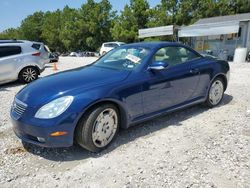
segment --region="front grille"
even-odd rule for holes
[[[19,100],[15,98],[14,102],[13,103],[12,110],[18,114],[20,116],[24,113],[27,107],[27,105]]]

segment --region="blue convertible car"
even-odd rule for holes
[[[28,85],[17,94],[14,100],[11,110],[11,116],[15,133],[23,141],[46,147],[67,147],[72,145],[75,141],[82,147],[95,152],[102,150],[111,143],[120,128],[127,128],[132,125],[149,119],[165,113],[199,103],[204,103],[211,107],[218,105],[222,99],[228,84],[229,74],[229,64],[225,61],[203,56],[187,46],[178,43],[160,42],[154,42],[150,43],[139,43],[124,45],[113,50],[92,64],[87,66],[68,71],[63,72],[40,79]]]

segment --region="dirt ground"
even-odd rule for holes
[[[24,86],[16,82],[0,86],[0,187],[128,187],[201,187],[250,188],[250,63],[241,64],[231,63],[231,76],[228,88],[222,102],[218,107],[211,109],[199,105],[166,115],[125,130],[121,130],[118,136],[108,149],[98,154],[94,154],[75,146],[68,148],[49,149],[31,145],[23,145],[13,133],[9,115],[11,104],[16,93]],[[61,58],[58,64],[59,71],[70,69],[85,65],[95,60],[95,58]],[[54,73],[50,63],[40,77]]]

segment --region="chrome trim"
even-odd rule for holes
[[[167,69],[163,66],[149,66],[148,69],[151,70],[162,70]]]
[[[28,105],[24,103],[16,98],[15,98],[13,103],[12,106],[12,111],[14,111],[17,115],[21,116],[25,111]]]
[[[25,107],[25,109],[28,105],[24,103],[15,97],[15,100],[14,101],[19,104]]]

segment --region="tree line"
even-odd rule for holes
[[[37,41],[41,41],[48,45],[52,50],[62,52],[80,50],[97,50],[103,42],[112,41],[120,41],[128,43],[138,41],[138,29],[170,25],[186,25],[191,24],[202,18],[227,15],[250,12],[250,0],[162,0],[159,4],[151,8],[147,0],[130,0],[130,3],[125,5],[121,12],[114,11],[109,0],[103,0],[96,2],[93,0],[88,0],[78,9],[76,9],[66,6],[61,10],[42,12],[36,12],[22,20],[20,27],[16,28],[10,28],[0,33],[0,39],[19,39]],[[153,40],[168,40],[168,37],[158,37]]]

